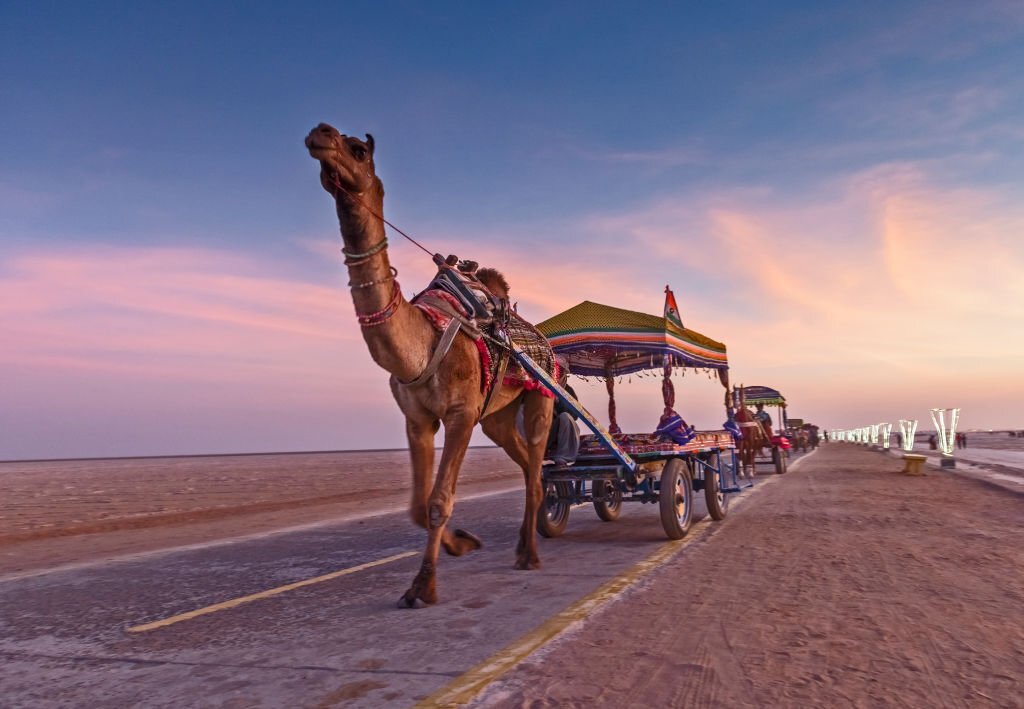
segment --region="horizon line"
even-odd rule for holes
[[[0,459],[0,464],[91,461],[106,460],[145,460],[175,458],[240,457],[282,455],[318,455],[327,454],[407,451],[408,447],[385,448],[309,450],[289,450],[254,452],[165,454],[94,456],[46,458],[32,458]],[[1015,427],[992,429],[968,429],[960,432],[967,433],[1009,433],[1023,430]],[[469,449],[500,448],[496,444],[469,445]],[[931,432],[938,433],[935,429],[919,429],[915,433],[915,437]],[[443,450],[443,446],[435,446],[435,450]],[[900,432],[894,430],[894,434]]]
[[[178,454],[131,455],[38,458],[0,459],[0,464],[14,463],[67,462],[107,460],[139,460],[173,458],[239,457],[256,456],[289,455],[315,455],[319,454],[408,451],[408,447],[389,448],[349,449],[273,451],[232,453],[200,453]],[[468,448],[498,448],[497,444],[486,444],[484,445],[472,445]],[[435,446],[435,450],[443,450],[443,446]]]

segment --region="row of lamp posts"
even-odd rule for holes
[[[955,432],[959,417],[960,408],[931,408],[931,415],[935,426],[941,458],[940,463],[942,468],[954,468]],[[834,430],[830,432],[830,439],[857,443],[874,446],[880,445],[884,451],[889,449],[893,424],[886,422],[842,430]],[[919,420],[899,419],[899,426],[903,450],[907,454],[912,455]]]

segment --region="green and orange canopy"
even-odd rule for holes
[[[619,376],[647,369],[660,368],[666,364],[674,366],[727,370],[726,346],[690,329],[680,327],[666,318],[585,301],[538,324],[538,328],[548,339],[555,353],[568,359],[571,373],[581,376]]]
[[[771,406],[786,406],[786,401],[784,397],[778,390],[765,386],[747,386],[743,388],[743,396],[747,405],[754,405],[759,404]]]

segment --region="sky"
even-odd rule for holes
[[[562,3],[260,2],[17,3],[0,2],[0,459],[387,448],[404,446],[404,427],[383,372],[372,363],[355,322],[334,211],[302,139],[321,120],[351,135],[373,134],[387,217],[433,250],[497,266],[507,275],[521,314],[536,323],[584,300],[659,314],[670,283],[686,326],[727,344],[732,382],[780,388],[793,415],[836,429],[913,417],[929,428],[931,407],[961,407],[964,428],[1024,428],[1024,74],[1024,3],[994,0],[967,3],[881,2]],[[718,428],[724,419],[720,385],[692,371],[676,379],[678,412],[700,428]],[[652,431],[662,410],[658,380],[634,378],[616,389],[620,424],[625,430]],[[424,287],[433,271],[424,254],[396,236],[389,251],[407,297]],[[576,381],[583,403],[603,417],[607,409],[603,385]]]

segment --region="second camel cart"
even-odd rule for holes
[[[788,468],[787,460],[791,446],[791,442],[785,434],[787,427],[787,405],[786,400],[779,390],[764,386],[755,385],[742,387],[742,394],[738,389],[734,394],[748,406],[776,407],[777,418],[774,427],[766,425],[769,443],[758,452],[754,460],[754,464],[770,465],[777,474],[784,474]]]
[[[544,504],[538,519],[538,532],[552,538],[564,533],[573,505],[590,502],[601,520],[612,522],[619,517],[624,502],[656,504],[665,533],[670,539],[681,539],[693,523],[695,495],[704,495],[709,515],[717,521],[726,517],[730,495],[738,492],[736,444],[731,429],[699,431],[687,425],[674,409],[673,368],[713,370],[728,393],[728,365],[725,345],[665,318],[586,301],[537,325],[573,375],[604,379],[609,395],[609,425],[607,429],[542,371],[534,371],[592,432],[581,437],[579,456],[573,466],[543,466]],[[614,379],[646,370],[661,370],[664,409],[655,432],[630,434],[622,433],[615,418]],[[724,396],[727,416],[730,399]]]

